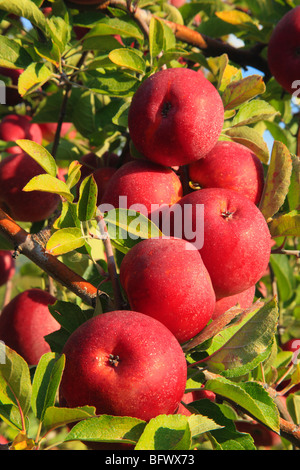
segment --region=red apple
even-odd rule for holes
[[[22,102],[22,98],[18,91],[18,80],[20,76],[23,72],[25,70],[21,69],[13,69],[4,67],[0,67],[0,75],[4,77],[7,77],[11,79],[11,85],[7,84],[5,88],[6,92],[6,105],[9,106],[15,106],[20,103]]]
[[[300,88],[300,78],[299,74],[300,66],[300,6],[296,6],[283,16],[279,22],[275,26],[268,45],[268,53],[267,57],[270,70],[276,80],[290,95]]]
[[[36,365],[43,354],[50,352],[50,347],[43,337],[59,329],[60,325],[49,312],[48,305],[54,304],[56,299],[47,292],[35,288],[26,290],[15,297],[3,308],[0,318],[0,340],[20,355],[27,361],[29,365]]]
[[[159,212],[159,207],[163,206],[167,207],[177,202],[182,196],[183,191],[180,179],[173,170],[151,162],[143,160],[135,160],[122,165],[110,179],[107,185],[105,192],[101,201],[101,205],[105,206],[109,204],[115,208],[131,208],[142,213],[149,218],[154,214]],[[120,200],[121,195],[125,198],[124,201]]]
[[[281,439],[279,435],[272,431],[267,428],[261,424],[253,420],[252,422],[246,421],[236,421],[235,424],[237,431],[250,434],[252,436],[255,446],[260,447],[270,447],[277,446],[281,444]]]
[[[40,128],[38,124],[31,122],[31,118],[29,116],[13,114],[9,114],[4,117],[0,123],[0,139],[7,142],[11,141],[15,141],[19,139],[26,139],[31,140],[40,144],[42,143],[42,133]],[[14,153],[19,153],[22,151],[19,146],[16,145],[6,149],[6,152],[16,154]]]
[[[153,317],[161,322],[170,329],[180,343],[187,341],[193,337],[203,329],[211,318],[215,305],[215,295],[210,278],[199,253],[188,243],[182,239],[162,238],[156,239],[145,239],[133,246],[123,259],[120,268],[120,279],[127,296],[131,308]]]
[[[227,141],[219,141],[205,157],[189,165],[189,176],[191,181],[198,184],[203,188],[225,188],[235,190],[243,194],[256,204],[260,201],[264,185],[264,172],[262,163],[254,153],[246,147],[238,143]]]
[[[0,250],[0,286],[4,285],[5,284],[14,276],[15,272],[15,261],[10,251],[2,250]]]
[[[186,3],[186,0],[169,0],[169,3],[174,6],[178,8],[179,8]]]
[[[50,217],[59,204],[60,200],[59,196],[55,194],[45,192],[37,191],[24,192],[23,189],[28,182],[34,177],[45,172],[41,166],[25,152],[17,154],[10,155],[0,162],[0,207],[13,218],[18,221],[34,222],[46,219]]]
[[[54,139],[57,127],[57,123],[51,122],[47,122],[49,123],[40,123],[38,124],[41,130],[42,134],[42,138],[51,143]],[[61,136],[66,136],[64,135],[68,134],[71,129],[72,125],[73,124],[69,122],[65,122],[62,124],[61,131]],[[71,136],[72,138],[76,136],[76,131],[73,131]]]
[[[248,289],[259,281],[265,272],[269,262],[271,247],[271,238],[267,223],[261,212],[255,204],[243,195],[235,191],[221,188],[209,188],[198,190],[184,196],[171,210],[174,216],[173,229],[173,235],[183,238],[193,243],[199,250],[203,261],[210,275],[217,299],[237,294]]]
[[[215,319],[217,318],[231,308],[238,304],[242,309],[246,309],[252,305],[255,293],[256,286],[255,285],[240,293],[234,295],[221,298],[217,300],[213,314],[211,319]]]
[[[173,414],[177,408],[185,389],[187,374],[187,367],[184,354],[177,340],[165,326],[155,319],[141,313],[132,311],[113,311],[96,316],[87,321],[74,331],[65,344],[63,351],[66,361],[60,388],[60,395],[63,406],[74,407],[88,405],[96,407],[97,414],[105,414],[136,417],[147,421],[160,414]]]
[[[128,122],[130,136],[137,150],[149,160],[167,166],[174,166],[188,164],[201,158],[209,152],[217,142],[222,129],[224,118],[224,110],[221,98],[216,88],[202,74],[188,68],[172,68],[157,72],[143,81],[134,95],[129,109]]]

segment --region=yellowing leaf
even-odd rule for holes
[[[75,227],[68,228],[64,228],[57,231],[53,233],[48,242],[45,250],[55,256],[61,255],[72,251],[83,246],[85,241],[80,229]]]
[[[291,236],[299,236],[300,232],[300,213],[295,210],[288,213],[280,215],[272,220],[269,226],[270,234],[271,232],[272,237]]]
[[[260,204],[260,209],[266,219],[267,220],[275,215],[283,204],[288,192],[290,184],[292,171],[292,159],[289,151],[285,145],[281,142],[275,141],[272,148],[271,157],[263,193]]]
[[[10,450],[31,450],[34,448],[35,444],[34,440],[29,438],[22,432],[20,432],[15,438],[10,448]]]
[[[226,22],[235,25],[241,25],[245,23],[250,23],[254,24],[252,19],[249,15],[244,12],[237,10],[227,10],[229,11],[225,11],[217,12],[215,13],[217,17]]]
[[[242,104],[248,101],[258,95],[263,94],[266,88],[265,84],[261,75],[252,75],[239,80],[232,82],[227,86],[222,95],[222,99],[225,110],[237,108]]]

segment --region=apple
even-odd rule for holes
[[[24,358],[29,365],[37,365],[42,355],[50,351],[50,347],[43,337],[61,328],[59,324],[49,312],[48,305],[53,305],[56,299],[47,292],[36,288],[32,288],[24,291],[16,296],[4,307],[0,316],[0,340]]]
[[[120,167],[110,179],[108,183],[104,194],[101,200],[101,205],[110,205],[116,208],[132,208],[133,210],[140,211],[145,216],[151,218],[154,213],[159,213],[159,207],[167,207],[175,203],[182,197],[183,191],[182,185],[179,177],[171,168],[167,168],[149,161],[143,160],[135,160],[126,163]],[[120,198],[121,195],[125,198],[123,202]]]
[[[0,207],[14,219],[18,221],[31,222],[41,221],[50,217],[60,202],[60,197],[55,194],[39,191],[24,192],[23,189],[28,182],[34,177],[45,172],[43,168],[33,159],[27,153],[23,152],[22,153],[10,155],[0,162]]]
[[[6,84],[5,91],[6,89],[6,105],[9,106],[15,106],[20,103],[22,102],[22,98],[18,91],[18,80],[20,76],[23,72],[25,70],[21,69],[15,69],[4,67],[0,67],[0,75],[4,77],[7,77],[11,79],[11,85]]]
[[[144,80],[134,95],[129,109],[128,120],[129,133],[133,143],[139,152],[148,159],[161,165],[170,166],[184,165],[200,159],[210,151],[217,142],[223,126],[224,118],[224,108],[218,91],[203,74],[187,68],[170,68],[157,72]]]
[[[96,316],[86,321],[73,332],[67,341],[63,349],[66,361],[60,387],[60,401],[64,406],[73,407],[88,405],[96,407],[97,414],[107,414],[121,416],[129,416],[148,421],[160,414],[174,414],[185,390],[187,375],[187,367],[184,354],[178,342],[174,336],[163,324],[151,317],[135,311],[121,310],[104,313]]]
[[[25,115],[9,114],[2,119],[0,123],[0,139],[6,142],[15,141],[19,139],[28,139],[38,143],[42,145],[42,133],[40,128],[38,124],[30,122],[32,121],[30,117]],[[19,146],[15,145],[6,149],[6,152],[15,154],[22,152]]]
[[[51,142],[54,140],[57,127],[58,124],[53,122],[49,122],[47,123],[40,123],[38,124],[41,130],[43,139],[49,142]],[[62,122],[61,132],[60,136],[61,134],[62,137],[69,133],[73,124],[70,122],[64,122],[63,124]],[[70,137],[73,138],[76,136],[76,131],[74,131],[70,133]]]
[[[203,188],[225,188],[235,190],[243,194],[256,204],[260,201],[264,185],[264,172],[262,163],[256,155],[249,149],[241,144],[229,141],[219,141],[205,157],[189,165],[189,175],[190,179],[193,183],[197,183]]]
[[[13,257],[11,252],[6,250],[0,250],[0,286],[1,286],[5,284],[14,276],[15,272],[15,261]]]
[[[296,6],[283,16],[279,22],[275,26],[268,44],[267,58],[270,71],[276,80],[288,93],[293,94],[299,87],[299,83],[300,57],[300,6]]]
[[[170,208],[173,218],[170,224],[173,236],[182,237],[195,245],[199,250],[203,261],[210,275],[217,299],[237,294],[248,289],[259,281],[265,272],[269,261],[271,249],[271,237],[267,223],[263,215],[257,206],[243,195],[233,190],[221,188],[208,188],[194,191],[186,195],[177,202],[175,206]]]
[[[179,8],[185,4],[186,2],[186,0],[169,0],[169,3],[174,6],[178,8]]]
[[[181,239],[165,238],[149,238],[139,242],[128,251],[120,264],[120,281],[126,293],[131,308],[153,317],[163,323],[174,335],[180,343],[186,342],[202,330],[210,320],[215,307],[215,295],[209,275],[202,261],[200,254],[187,242]]]
[[[242,309],[246,309],[252,305],[255,294],[256,286],[254,285],[248,289],[244,291],[234,295],[221,298],[217,300],[214,311],[212,315],[212,319],[216,319],[223,314],[228,310],[238,304]]]
[[[272,447],[277,446],[281,444],[281,439],[279,435],[264,426],[256,421],[236,421],[235,424],[237,431],[250,434],[252,436],[255,446],[260,447]]]

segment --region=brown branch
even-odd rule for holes
[[[36,237],[29,234],[23,229],[0,208],[0,234],[7,240],[13,244],[17,252],[21,253],[37,265],[47,274],[60,284],[64,286],[76,295],[80,297],[86,304],[93,306],[95,305],[97,293],[97,288],[85,280],[61,262],[55,257],[45,251],[44,247],[37,241]]]

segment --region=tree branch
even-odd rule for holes
[[[16,250],[24,255],[42,269],[46,273],[59,283],[81,298],[87,305],[95,306],[97,294],[97,288],[85,280],[61,262],[55,257],[45,251],[44,247],[39,243],[35,237],[29,234],[23,229],[0,208],[0,234],[7,240],[12,243]]]

